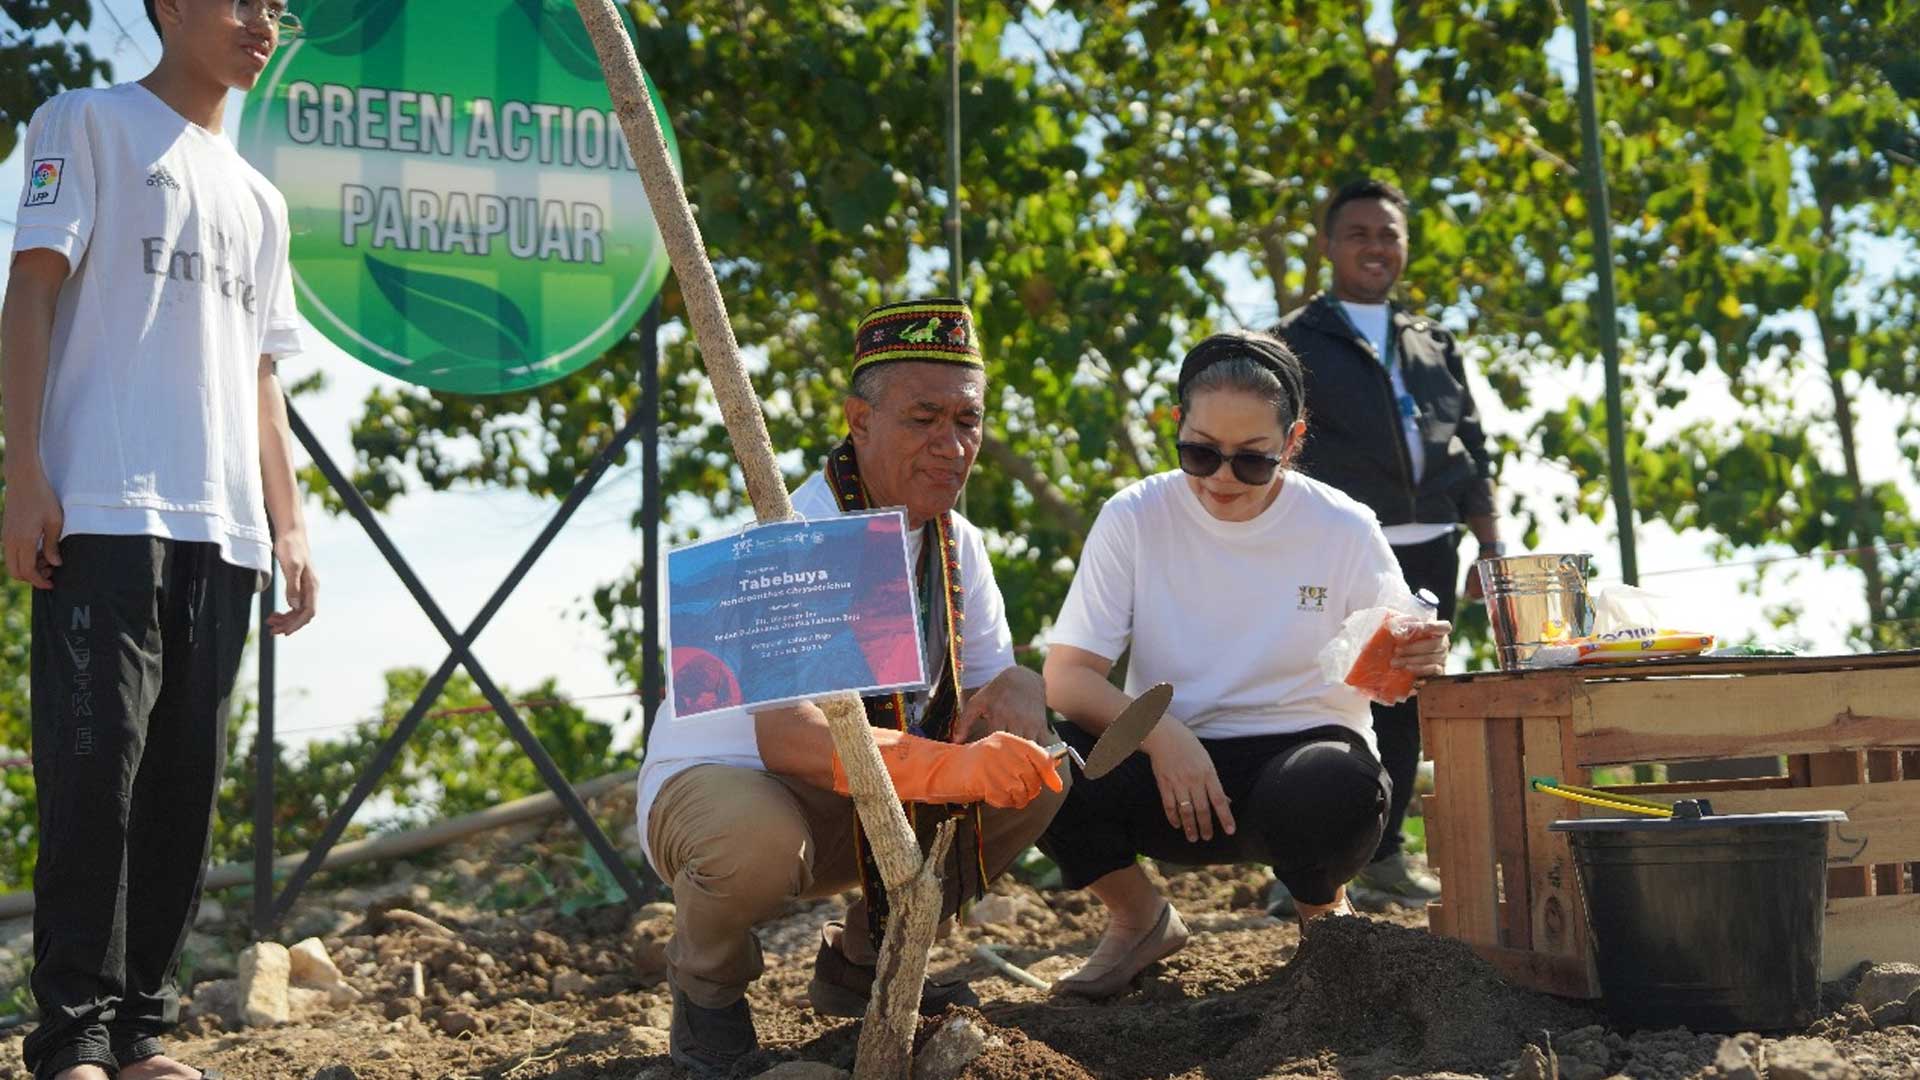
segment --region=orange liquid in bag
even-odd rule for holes
[[[1344,681],[1376,701],[1393,702],[1403,699],[1412,693],[1415,682],[1414,673],[1391,666],[1399,642],[1391,631],[1391,618],[1383,621],[1362,649]]]

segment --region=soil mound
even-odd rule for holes
[[[961,1074],[961,1080],[1097,1080],[1093,1075],[1064,1055],[1045,1044],[1028,1038],[1016,1031],[988,1028],[1001,1039],[1003,1045],[990,1047]]]
[[[1065,1054],[1021,1031],[997,1026],[975,1009],[950,1010],[947,1016],[926,1021],[916,1045],[917,1069],[939,1076],[956,1075],[956,1080],[1096,1080],[1095,1076]],[[957,1075],[948,1072],[938,1061],[941,1056],[928,1045],[936,1033],[957,1018],[978,1032],[985,1046]]]
[[[1241,1077],[1267,1076],[1276,1064],[1334,1056],[1342,1076],[1496,1071],[1544,1033],[1577,1029],[1594,1022],[1594,1015],[1558,1000],[1512,986],[1465,944],[1411,928],[1358,918],[1334,918],[1317,924],[1289,963],[1273,977],[1273,994],[1256,1031],[1232,1052],[1223,1075]]]

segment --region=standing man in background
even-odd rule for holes
[[[1325,212],[1321,241],[1333,274],[1331,288],[1282,318],[1276,329],[1306,368],[1306,394],[1312,432],[1300,456],[1298,470],[1345,492],[1375,511],[1410,588],[1429,590],[1438,600],[1438,619],[1453,621],[1460,578],[1460,532],[1463,524],[1477,538],[1479,558],[1504,554],[1497,527],[1490,455],[1459,348],[1451,333],[1429,319],[1403,311],[1390,301],[1408,259],[1408,199],[1390,183],[1366,178],[1346,184],[1334,195]],[[1420,758],[1417,697],[1397,706],[1373,706],[1376,737],[1393,787],[1386,828],[1374,859],[1355,879],[1362,899],[1369,893],[1406,906],[1422,906],[1439,896],[1439,881],[1407,862],[1402,829]],[[1469,570],[1465,595],[1480,599],[1480,582]],[[1292,899],[1276,886],[1274,907],[1290,910]]]
[[[35,1080],[200,1080],[213,1075],[165,1056],[160,1039],[179,1019],[177,968],[200,898],[226,747],[228,706],[248,635],[254,598],[277,559],[292,610],[271,615],[262,631],[289,635],[313,618],[316,592],[275,358],[301,351],[289,264],[288,212],[280,192],[243,160],[221,129],[228,92],[252,89],[282,37],[298,29],[283,0],[147,0],[146,11],[163,40],[161,61],[142,81],[60,94],[36,111],[24,143],[27,174],[0,327],[0,389],[5,435],[4,553],[8,573],[33,586],[31,649],[32,752],[39,820],[31,982],[40,1020],[22,1048]]]

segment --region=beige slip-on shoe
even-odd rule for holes
[[[1156,924],[1143,937],[1129,945],[1115,944],[1111,936],[1103,940],[1086,962],[1072,974],[1055,982],[1050,990],[1053,995],[1071,994],[1096,999],[1108,998],[1125,991],[1143,970],[1183,948],[1189,937],[1188,931],[1171,903],[1167,901]]]

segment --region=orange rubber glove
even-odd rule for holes
[[[952,744],[895,732],[875,731],[882,759],[900,798],[907,802],[967,804],[981,802],[998,808],[1021,809],[1037,798],[1043,786],[1057,792],[1064,790],[1053,759],[1034,742],[1000,731],[969,744]],[[833,760],[833,783],[836,793],[850,794],[849,780],[837,751]]]

